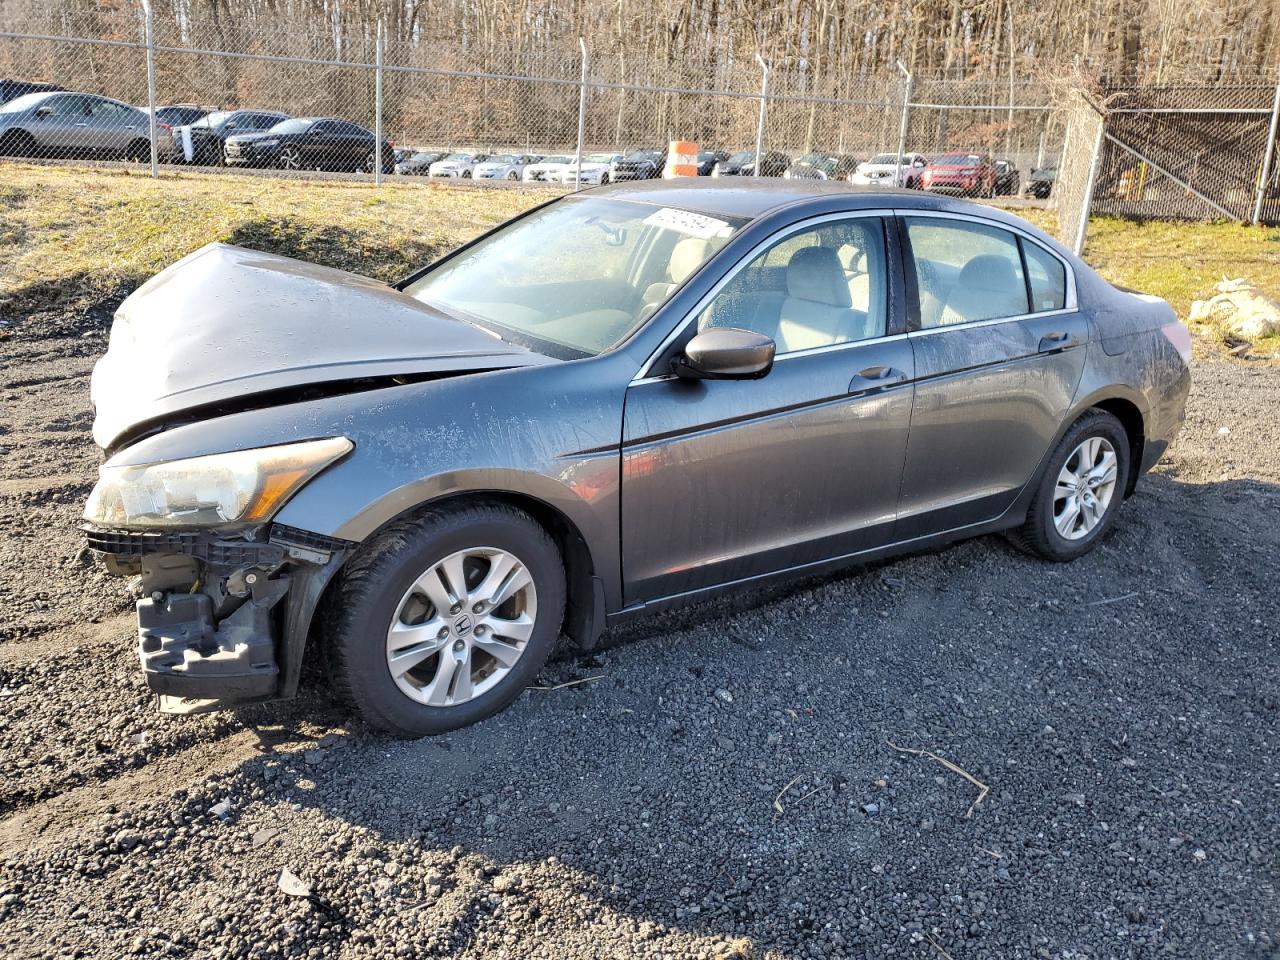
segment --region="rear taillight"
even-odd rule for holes
[[[1192,338],[1189,329],[1179,321],[1175,320],[1162,326],[1161,331],[1166,338],[1175,348],[1185,362],[1189,362],[1192,354]]]

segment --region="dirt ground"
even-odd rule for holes
[[[158,717],[137,668],[128,596],[84,552],[76,521],[100,460],[89,439],[88,373],[105,346],[110,302],[89,310],[39,313],[5,328],[0,357],[0,954],[21,957],[596,957],[1273,958],[1280,957],[1280,650],[1280,368],[1201,357],[1183,434],[1098,550],[1067,567],[1042,564],[993,537],[825,579],[730,598],[633,627],[603,654],[557,661],[511,710],[473,729],[417,743],[392,742],[360,726],[315,682],[297,702],[185,719]],[[285,867],[310,887],[311,897],[288,896],[277,884]],[[928,751],[957,765],[989,791],[939,762],[892,746]]]

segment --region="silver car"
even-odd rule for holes
[[[90,544],[119,576],[139,577],[139,654],[149,682],[170,710],[294,695],[304,656],[326,647],[331,678],[372,723],[405,736],[439,732],[479,720],[510,703],[531,683],[562,632],[589,650],[607,626],[734,587],[827,570],[1000,530],[1046,561],[1072,561],[1104,541],[1125,500],[1178,432],[1189,387],[1190,336],[1166,302],[1117,289],[1033,225],[997,210],[912,191],[860,190],[814,180],[688,178],[595,188],[537,207],[391,286],[337,270],[220,244],[204,247],[142,286],[119,307],[108,350],[93,372],[94,438],[110,455],[85,511]]]
[[[150,158],[150,119],[142,110],[125,103],[97,95],[66,92],[45,92],[25,95],[0,106],[0,154],[29,157],[89,157],[141,161]],[[168,127],[161,125],[157,132],[163,137],[159,153],[165,157],[173,153],[172,137]]]

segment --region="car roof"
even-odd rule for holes
[[[626,181],[591,189],[578,195],[599,196],[691,210],[715,216],[752,220],[786,207],[803,206],[806,201],[818,202],[835,197],[847,198],[847,210],[890,208],[938,212],[975,213],[985,218],[1026,229],[1025,222],[994,207],[916,190],[858,186],[823,180],[766,178],[728,178],[720,179],[687,177],[667,180]]]

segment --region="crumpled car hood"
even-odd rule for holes
[[[90,393],[96,412],[92,435],[99,446],[107,450],[136,428],[194,408],[214,406],[288,388],[371,378],[484,370],[553,362],[550,358],[502,340],[480,328],[448,316],[377,280],[276,255],[215,243],[203,247],[154,276],[123,302],[116,314],[107,351],[94,368]]]

